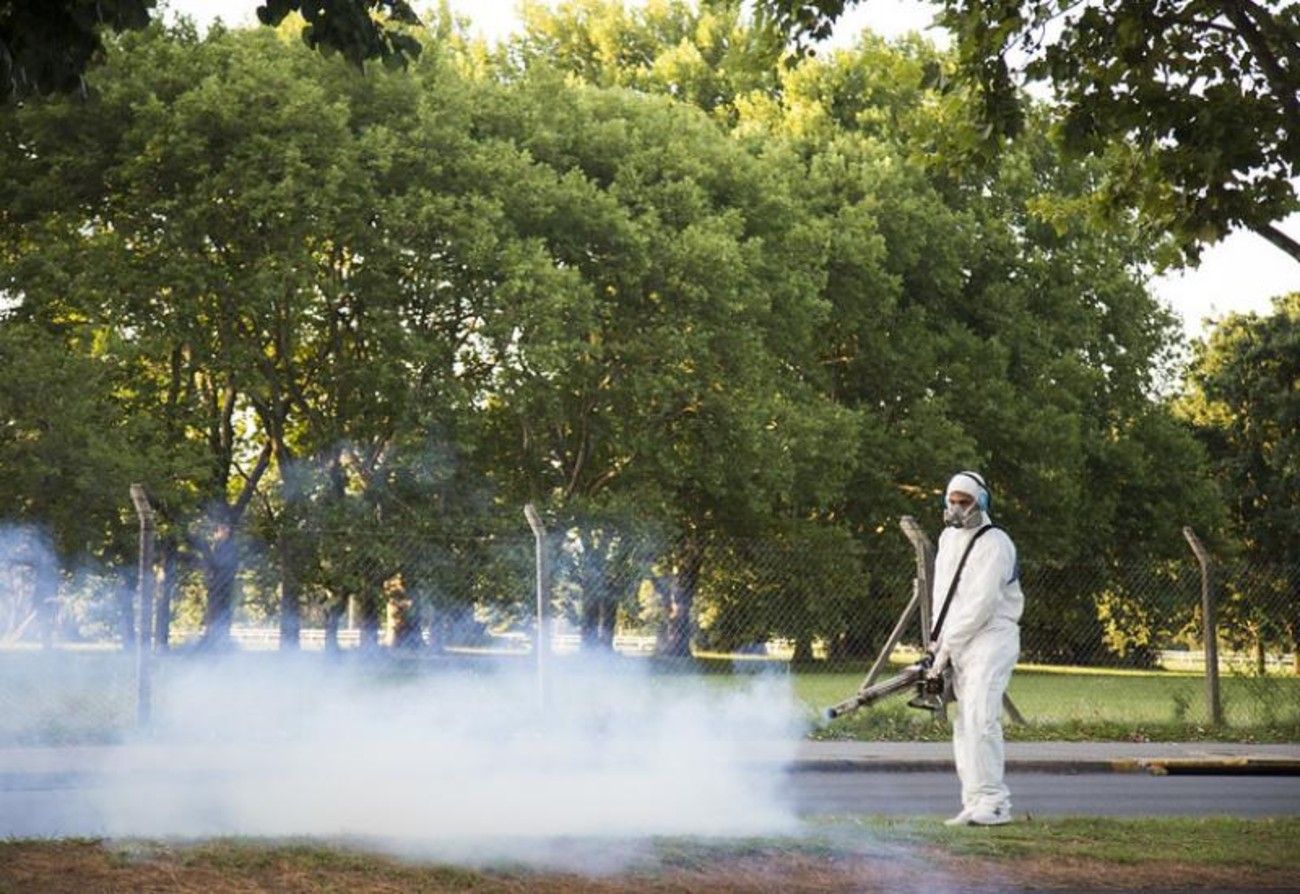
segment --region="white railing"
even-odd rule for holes
[[[1203,673],[1205,669],[1205,657],[1202,651],[1160,650],[1156,654],[1160,666],[1167,670]],[[1219,651],[1218,656],[1218,664],[1222,670],[1239,674],[1249,674],[1254,672],[1258,661],[1253,654],[1244,652],[1229,652]],[[1293,672],[1295,658],[1293,654],[1266,653],[1264,660],[1265,671],[1271,674],[1287,674]]]
[[[230,632],[231,641],[242,649],[253,651],[277,650],[281,641],[278,628],[270,626],[233,625]],[[489,634],[488,642],[481,646],[465,649],[465,651],[525,653],[532,650],[533,635],[523,632],[507,632],[498,634]],[[654,653],[656,638],[652,635],[625,635],[615,635],[613,644],[616,651],[625,654],[645,655]],[[556,633],[551,638],[551,649],[559,654],[575,653],[580,649],[581,639],[578,633]],[[299,635],[300,647],[305,650],[323,650],[325,642],[324,628],[301,628]],[[337,634],[338,644],[342,649],[353,649],[359,647],[360,633],[357,629],[340,628]],[[172,645],[181,645],[196,641],[202,634],[201,629],[172,635]],[[390,644],[391,636],[381,630],[380,644]]]

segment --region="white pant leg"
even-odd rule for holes
[[[1010,806],[1009,790],[1004,783],[1004,753],[1001,721],[1002,699],[1019,653],[1019,629],[1010,627],[988,630],[976,636],[958,656],[953,656],[954,676],[954,692],[957,698],[953,729],[954,759],[961,784],[963,808]]]
[[[956,661],[954,660],[953,692],[957,699],[952,719],[953,745],[953,754],[955,766],[961,785],[961,801],[963,809],[971,809],[976,806],[977,794],[974,787],[975,769],[970,759],[970,750],[967,746],[968,738],[966,731],[967,725],[962,707],[965,702],[963,682],[956,669]]]

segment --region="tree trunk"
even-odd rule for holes
[[[672,593],[675,582],[671,576],[661,576],[653,579],[652,583],[658,602],[662,619],[656,634],[656,640],[655,651],[659,656],[667,653],[669,631],[669,620],[672,610]]]
[[[607,546],[608,539],[593,531],[584,537],[584,549],[581,566],[582,605],[580,618],[582,650],[590,652],[611,651],[613,639],[605,636],[606,627],[610,622],[605,619],[612,612],[610,586],[605,573],[606,563],[602,552]]]
[[[1267,663],[1265,646],[1262,631],[1256,630],[1253,645],[1253,655],[1256,675],[1262,677],[1267,674]]]
[[[600,638],[601,604],[597,595],[591,591],[588,586],[584,585],[580,616],[581,648],[583,652],[596,651],[601,647]]]
[[[237,527],[246,509],[256,492],[257,486],[269,465],[271,450],[270,445],[264,445],[255,465],[247,477],[238,497],[233,503],[221,503],[216,510],[211,543],[203,551],[204,574],[207,593],[205,609],[205,631],[199,647],[206,650],[224,650],[230,647],[230,630],[235,609],[240,558],[237,537]]]
[[[604,651],[612,652],[614,648],[614,639],[616,631],[618,605],[616,601],[608,600],[603,603],[599,626],[599,634],[600,646]]]
[[[276,417],[273,429],[272,453],[280,473],[280,485],[284,507],[280,515],[277,545],[280,579],[279,618],[280,650],[296,651],[300,648],[301,604],[294,526],[298,516],[303,490],[301,481],[303,472],[294,462],[292,453],[284,442],[282,417]]]
[[[356,599],[359,617],[359,649],[361,653],[370,655],[377,652],[379,644],[379,628],[380,624],[379,613],[380,606],[379,591],[381,581],[367,581],[364,590]]]
[[[809,636],[801,634],[795,640],[792,658],[792,663],[797,664],[811,662],[813,659],[812,642]]]
[[[691,654],[692,627],[691,614],[703,558],[703,548],[693,537],[684,542],[675,577],[663,593],[666,618],[657,649],[659,656],[675,658],[689,658]]]
[[[201,648],[212,650],[224,650],[230,646],[230,630],[233,618],[239,560],[233,525],[220,525],[217,530],[215,540],[205,561],[204,573],[207,592],[207,600],[205,608],[205,631],[200,643]]]
[[[422,644],[418,608],[407,591],[403,580],[400,575],[386,582],[385,588],[391,644],[396,649],[410,650],[419,648]]]
[[[345,608],[345,600],[337,599],[331,599],[326,608],[324,630],[324,649],[327,654],[336,655],[341,651],[338,638],[338,631]]]
[[[288,529],[290,525],[288,518],[282,518],[282,523],[277,542],[280,571],[279,630],[279,646],[281,650],[296,651],[300,649],[301,605],[293,539],[293,535]]]

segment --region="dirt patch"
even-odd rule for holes
[[[66,894],[130,892],[180,892],[186,894],[248,894],[254,892],[381,894],[404,892],[474,892],[478,894],[573,894],[629,894],[635,892],[718,892],[724,894],[895,892],[1058,890],[1115,890],[1300,889],[1300,877],[1293,871],[1198,866],[1160,862],[1124,866],[1083,859],[957,857],[929,847],[883,850],[876,853],[807,853],[775,847],[728,855],[694,855],[684,861],[668,857],[656,865],[605,876],[523,870],[474,870],[417,864],[368,854],[311,847],[265,845],[172,847],[160,845],[130,846],[92,841],[0,842],[0,892]]]

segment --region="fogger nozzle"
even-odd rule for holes
[[[909,666],[895,676],[862,689],[851,698],[826,709],[823,716],[829,721],[863,707],[868,706],[885,697],[910,690],[915,690],[918,683],[924,680],[925,668],[921,663]]]

